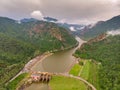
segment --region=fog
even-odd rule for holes
[[[115,36],[116,35],[120,35],[120,29],[116,30],[108,31],[107,34],[110,35]]]

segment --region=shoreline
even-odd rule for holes
[[[35,65],[39,62],[40,62],[49,56],[50,56],[54,53],[48,53],[46,52],[42,54],[37,56],[29,61],[30,62],[26,63],[22,70],[11,79],[4,85],[6,85],[11,82],[21,74],[24,73],[29,73],[34,65]]]
[[[52,53],[48,53],[46,52],[41,55],[39,55],[32,59],[26,64],[25,65],[22,71],[23,72],[28,72],[32,71],[32,68],[38,63],[43,61],[41,60],[43,60],[48,57],[54,54]]]
[[[42,54],[35,57],[25,64],[25,65],[22,70],[19,71],[18,74],[17,74],[4,85],[6,85],[11,82],[21,74],[24,73],[29,73],[33,71],[31,69],[38,63],[43,61],[41,60],[43,60],[48,57],[52,55],[56,52],[61,51],[67,50],[78,46],[78,43],[75,43],[77,44],[71,47],[67,48],[66,48],[63,50],[57,50],[55,51],[55,50],[52,52],[46,52]]]
[[[26,63],[24,67],[21,71],[26,72],[33,71],[31,69],[38,63],[43,61],[41,60],[43,60],[48,57],[52,55],[56,52],[68,50],[79,46],[79,43],[74,44],[76,45],[66,48],[65,48],[62,50],[55,50],[51,52],[46,52],[41,55],[39,55],[32,59],[27,63]]]
[[[35,57],[27,62],[24,66],[22,70],[20,70],[18,74],[17,74],[11,79],[6,83],[6,85],[10,82],[11,82],[17,77],[21,74],[24,73],[31,73],[35,71],[32,71],[32,69],[36,64],[41,62],[46,58],[54,54],[55,52],[67,50],[72,48],[79,47],[79,40],[77,40],[78,42],[73,46],[66,48],[65,48],[61,50],[55,50],[51,52],[46,52],[42,54]],[[80,40],[81,42],[81,39]],[[69,67],[69,69],[70,69],[70,68]]]

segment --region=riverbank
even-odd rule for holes
[[[46,58],[53,54],[54,53],[50,53],[46,52],[45,53],[34,58],[29,61],[20,72],[16,75],[10,80],[6,83],[6,85],[11,82],[16,78],[23,73],[27,73],[31,72],[32,67],[35,65],[39,62],[40,62]]]
[[[11,82],[20,75],[24,73],[28,73],[33,72],[32,68],[36,65],[38,64],[36,63],[41,63],[44,59],[52,55],[53,55],[53,53],[53,52],[46,52],[41,55],[37,56],[34,58],[30,60],[29,61],[27,64],[25,64],[24,68],[16,75],[6,83],[6,85]],[[56,51],[57,52],[62,51],[76,47],[77,47],[77,44],[74,45],[74,46],[67,48],[63,49],[65,50],[60,50],[54,51],[54,54]]]
[[[25,66],[22,71],[23,72],[30,72],[33,66],[37,64],[39,62],[40,62],[46,58],[52,55],[54,53],[45,52],[45,53],[34,58],[29,61]]]
[[[76,63],[73,63],[77,60],[74,61],[74,59],[75,59],[72,55],[77,48],[79,48],[82,43],[84,43],[84,41],[78,38],[79,43],[80,41],[79,45],[77,42],[74,46],[70,47],[64,48],[64,50],[59,50],[55,51],[55,53],[56,54],[52,55],[54,53],[48,52],[47,52],[43,54],[38,56],[33,59],[30,60],[21,71],[15,78],[19,75],[23,73],[27,73],[36,71],[47,72],[60,72],[62,73],[69,72],[70,68],[71,70],[71,66],[72,66]],[[50,58],[47,58],[48,57],[50,56]],[[63,67],[60,66],[64,65],[63,66]],[[47,59],[45,59],[46,57]],[[42,61],[42,65],[41,63]],[[44,69],[45,67],[45,71]],[[71,49],[72,48],[74,49]],[[69,49],[71,50],[68,50]],[[40,68],[42,69],[39,69]],[[32,89],[32,86],[31,87]]]
[[[46,52],[43,54],[36,57],[32,59],[27,63],[23,69],[24,72],[28,72],[32,70],[30,69],[34,66],[39,62],[40,62],[46,58],[54,54],[54,53],[62,51],[71,49],[76,47],[80,45],[79,44],[78,42],[73,46],[72,46],[59,50],[54,50],[51,52]]]
[[[32,69],[37,63],[41,63],[42,61],[43,60],[48,57],[52,55],[57,52],[68,50],[72,49],[73,48],[78,47],[79,43],[78,42],[73,46],[69,47],[59,50],[55,50],[51,52],[47,51],[49,52],[45,52],[45,53],[34,58],[27,63],[23,69],[22,73],[23,72],[26,72],[24,73],[32,71]]]
[[[76,47],[79,46],[79,42],[78,41],[75,45],[67,47],[68,48],[62,48],[64,49],[50,51],[52,53],[63,51],[71,49]]]

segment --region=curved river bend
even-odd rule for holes
[[[84,43],[85,42],[78,37],[76,37],[77,41],[79,42],[79,46],[76,47],[69,50],[68,50],[57,52],[54,54],[48,57],[43,60],[41,61],[43,62],[39,62],[34,66],[32,67],[32,71],[37,71],[46,72],[50,72],[54,73],[52,72],[62,73],[66,73],[75,62],[75,57],[72,56],[72,55],[78,47],[82,46],[80,45]],[[49,90],[49,88],[47,84],[32,84],[32,85],[26,88],[25,90]]]

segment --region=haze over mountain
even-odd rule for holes
[[[108,31],[107,34],[109,35],[114,35],[112,36],[119,35],[120,35],[120,29],[116,30]]]
[[[54,23],[61,27],[66,28],[66,30],[67,30],[73,34],[75,37],[75,35],[80,36],[81,31],[85,28],[86,25],[80,24],[72,24],[64,22],[62,22],[55,18],[51,17],[44,17],[42,18],[44,19],[40,20],[33,18],[26,18],[22,19],[19,21],[17,22],[19,23],[23,22],[22,23],[34,21],[34,22],[39,21],[53,22]]]

